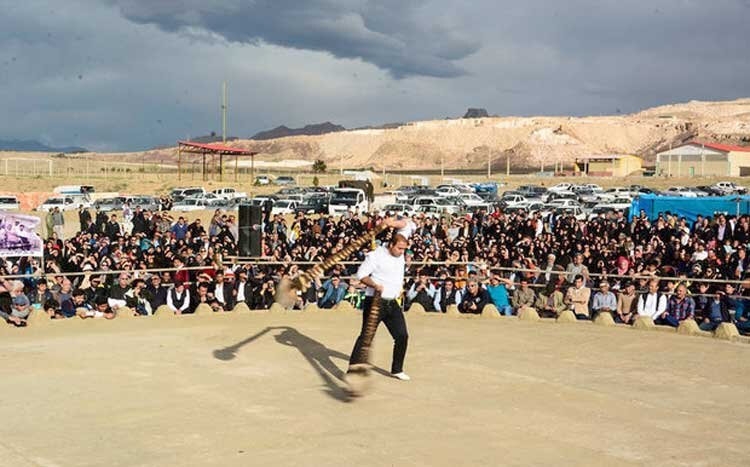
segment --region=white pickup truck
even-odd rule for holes
[[[337,188],[332,191],[329,207],[329,215],[336,216],[340,216],[350,212],[357,212],[361,214],[365,213],[369,211],[369,202],[365,193],[362,189],[354,188]]]
[[[216,195],[222,199],[229,200],[237,198],[243,198],[247,197],[247,193],[243,192],[239,192],[234,189],[236,188],[219,188],[212,191],[212,193]]]

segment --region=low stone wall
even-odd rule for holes
[[[359,313],[349,302],[342,302],[332,309],[324,310],[313,304],[309,304],[302,310],[287,310],[275,303],[270,309],[258,310],[250,310],[246,304],[240,303],[230,312],[215,312],[207,305],[203,304],[198,306],[194,314],[175,315],[167,305],[162,305],[150,316],[140,316],[130,309],[120,309],[114,321],[122,320],[179,319],[190,316],[246,315],[254,313],[294,314]],[[750,336],[741,336],[733,324],[723,323],[713,332],[702,331],[694,321],[683,321],[678,328],[656,325],[651,318],[639,316],[633,325],[616,324],[609,313],[596,315],[593,321],[595,325],[641,331],[657,331],[688,336],[710,337],[725,341],[750,343]],[[517,316],[507,317],[500,314],[494,305],[488,305],[478,314],[461,314],[455,305],[451,305],[445,313],[435,312],[426,312],[421,305],[415,304],[407,312],[407,317],[428,317],[432,316],[449,318],[482,318],[500,322],[511,319],[533,323],[592,324],[587,320],[577,320],[572,312],[567,311],[562,313],[555,319],[541,319],[535,308],[523,307]],[[51,320],[43,310],[33,310],[27,321],[27,327],[32,328],[53,326],[57,320]],[[0,334],[7,335],[24,332],[24,328],[16,328],[11,325],[0,325]],[[63,321],[81,320],[78,318],[71,318]]]

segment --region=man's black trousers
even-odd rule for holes
[[[408,340],[408,334],[405,319],[400,306],[396,300],[391,300],[381,299],[378,326],[381,321],[384,322],[394,341],[393,358],[391,372],[395,374],[403,371],[403,365],[407,348]],[[364,301],[362,325],[360,334],[356,342],[350,358],[350,364],[367,363],[360,354],[361,349],[364,343],[364,336],[366,324],[372,307],[373,297],[366,297]]]

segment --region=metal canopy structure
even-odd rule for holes
[[[178,141],[178,179],[182,180],[182,154],[198,154],[202,155],[202,178],[204,181],[208,180],[207,161],[207,156],[210,155],[214,157],[214,164],[217,154],[219,157],[218,171],[219,175],[219,181],[223,181],[223,176],[224,170],[223,159],[225,155],[235,156],[235,181],[238,181],[238,161],[240,156],[250,156],[251,160],[251,180],[254,180],[254,156],[259,153],[218,144],[208,144],[186,141]]]

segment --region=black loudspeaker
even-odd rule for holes
[[[239,235],[238,244],[239,256],[244,257],[260,257],[262,253],[261,249],[262,223],[262,207],[248,204],[239,204]]]

